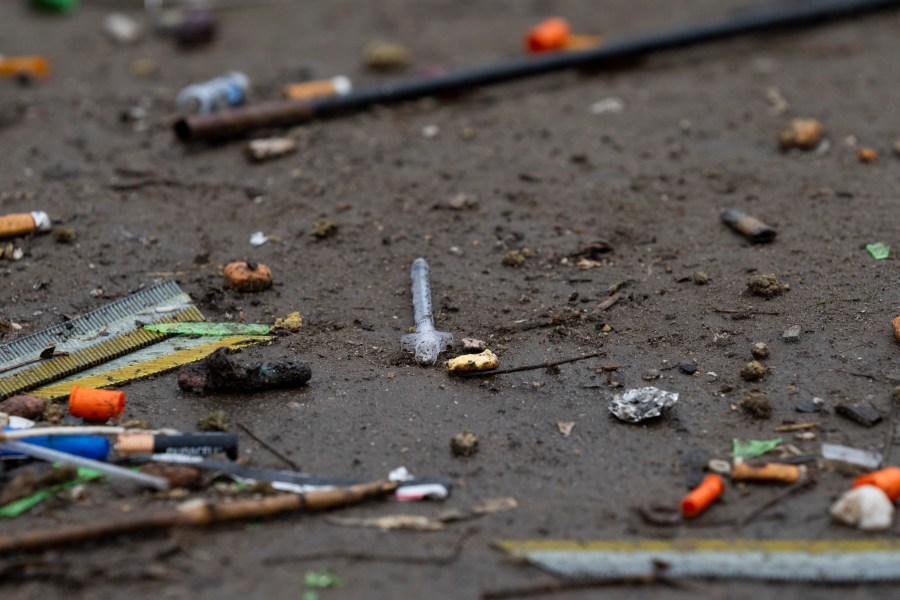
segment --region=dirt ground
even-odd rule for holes
[[[505,495],[517,499],[519,508],[423,533],[337,527],[320,514],[117,540],[32,556],[43,569],[5,572],[0,588],[5,598],[300,598],[306,570],[331,568],[345,587],[320,591],[320,598],[475,598],[485,591],[546,583],[551,576],[507,559],[490,545],[496,539],[740,538],[890,539],[898,530],[869,535],[831,523],[827,507],[852,481],[850,473],[814,468],[819,484],[776,505],[739,530],[732,523],[783,491],[778,485],[729,485],[723,500],[694,522],[668,529],[647,524],[634,513],[638,506],[681,499],[697,460],[729,457],[732,437],[769,439],[783,422],[819,422],[816,440],[783,439],[812,456],[825,441],[889,453],[890,418],[869,430],[834,414],[838,402],[869,400],[887,417],[899,372],[890,324],[899,301],[895,260],[874,261],[863,246],[896,241],[895,196],[900,177],[891,148],[899,132],[900,23],[896,12],[790,34],[757,36],[659,56],[611,73],[565,73],[483,90],[455,101],[423,101],[307,126],[297,154],[258,165],[247,164],[238,143],[185,149],[171,135],[175,93],[184,86],[235,69],[250,75],[254,101],[278,95],[281,85],[303,75],[348,74],[358,85],[389,79],[363,70],[359,51],[373,38],[397,39],[414,50],[414,68],[468,66],[520,55],[522,31],[548,14],[566,15],[581,30],[613,39],[740,14],[748,2],[563,1],[313,0],[221,12],[219,41],[190,53],[153,34],[134,46],[116,46],[100,33],[103,17],[117,7],[148,24],[137,3],[86,0],[71,16],[36,15],[22,2],[0,2],[0,53],[47,55],[54,75],[29,87],[0,80],[0,207],[3,213],[43,209],[79,236],[73,246],[44,235],[19,241],[25,258],[0,264],[4,292],[0,315],[39,330],[168,277],[175,277],[209,319],[269,322],[296,309],[306,319],[302,331],[243,353],[246,358],[289,356],[310,363],[314,377],[307,388],[254,395],[190,396],[168,374],[128,385],[126,416],[188,431],[209,411],[221,409],[314,474],[376,479],[402,464],[418,475],[450,475],[458,484],[444,504],[373,502],[333,516],[428,515]],[[413,324],[408,269],[417,255],[431,263],[437,327],[458,336],[482,338],[509,368],[604,351],[600,358],[480,380],[450,378],[443,367],[421,368],[399,351],[399,338]],[[57,498],[0,527],[6,533],[160,510],[181,501],[95,483],[81,504]],[[614,587],[601,593],[637,597],[877,597],[887,587],[708,582],[684,587]],[[681,395],[668,417],[637,426],[618,422],[606,408],[615,391],[598,367],[614,364],[624,388],[643,386],[643,373],[685,363],[697,365],[692,377],[670,368],[653,384]],[[825,153],[781,153],[775,135],[793,116],[820,118],[831,146]],[[239,258],[266,263],[275,274],[274,289],[245,296],[222,288],[221,266]],[[753,246],[718,221],[725,207],[744,208],[779,229],[775,243]],[[774,272],[791,290],[769,301],[746,293],[747,276]],[[771,346],[764,380],[748,384],[738,375],[757,340]],[[753,420],[736,407],[744,394],[756,388],[775,403],[771,419]],[[452,456],[448,440],[464,428],[478,435],[481,450],[469,459]],[[564,259],[598,239],[613,247],[589,270]],[[241,454],[258,465],[282,468],[278,460],[241,432]],[[322,217],[339,225],[337,235],[320,241],[310,234]],[[622,100],[622,112],[590,113],[591,104],[611,96]],[[827,411],[812,415],[796,413],[796,402],[824,398]],[[147,112],[142,123],[123,123],[119,115],[137,105]],[[878,162],[860,164],[854,145],[878,149]],[[156,63],[155,73],[136,76],[131,65],[143,57]],[[594,310],[623,281],[620,301],[601,313]],[[782,331],[794,323],[803,327],[799,343],[782,342]],[[508,251],[528,249],[519,268],[502,264]],[[467,211],[445,208],[460,193],[475,200]],[[258,248],[248,242],[255,230],[274,238]],[[570,437],[559,433],[559,421],[575,422]],[[598,590],[581,590],[565,597],[594,598]],[[692,282],[696,271],[708,274],[707,286]],[[789,107],[773,102],[775,88]]]

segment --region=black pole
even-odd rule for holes
[[[334,96],[305,100],[274,101],[212,114],[187,117],[175,123],[175,133],[180,141],[220,140],[240,136],[256,128],[295,125],[315,119],[362,111],[374,105],[406,101],[439,94],[510,81],[568,69],[590,67],[598,68],[614,62],[641,57],[664,50],[688,47],[743,35],[779,29],[807,27],[834,20],[900,6],[900,0],[833,0],[813,3],[804,7],[778,12],[767,12],[705,25],[693,26],[609,44],[594,49],[549,54],[545,56],[529,57],[462,70],[432,77],[402,79],[365,88],[343,96]]]

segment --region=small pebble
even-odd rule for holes
[[[646,381],[651,381],[657,379],[661,376],[661,372],[657,369],[649,369],[642,374],[642,379]]]
[[[862,147],[857,150],[857,157],[860,163],[869,164],[873,163],[877,161],[878,155],[877,151],[871,148],[866,147]]]
[[[480,352],[486,349],[487,346],[485,342],[481,340],[473,338],[463,338],[461,341],[462,349],[466,352]]]
[[[771,417],[773,410],[773,406],[766,394],[758,392],[753,392],[744,396],[740,402],[740,407],[754,418],[767,419]]]
[[[470,431],[465,430],[451,437],[450,444],[451,450],[454,456],[467,457],[474,455],[478,450],[479,442],[477,436]]]
[[[215,411],[198,420],[197,425],[197,431],[216,432],[228,432],[231,428],[230,419],[224,411]]]
[[[405,46],[395,42],[377,40],[372,42],[364,49],[362,59],[364,65],[371,70],[384,71],[400,70],[408,67],[411,62],[411,51]]]
[[[683,373],[688,375],[692,375],[697,372],[698,368],[694,365],[689,363],[680,364],[678,368]]]
[[[728,460],[718,459],[711,459],[707,464],[707,470],[711,472],[723,475],[730,475],[731,471],[731,465]]]
[[[758,342],[753,344],[751,351],[752,356],[756,359],[763,359],[768,358],[770,353],[769,348],[764,342]]]
[[[799,341],[801,332],[801,325],[792,325],[785,329],[782,335],[782,339],[786,342],[795,342]]]
[[[705,285],[708,283],[709,279],[708,275],[702,271],[698,271],[693,274],[692,278],[694,283],[698,285]]]
[[[57,227],[52,230],[52,235],[55,242],[63,244],[72,244],[76,241],[77,235],[74,229],[66,227]]]
[[[751,294],[768,298],[772,298],[781,294],[784,290],[776,275],[772,274],[762,274],[749,277],[746,282],[747,288]]]
[[[840,415],[846,418],[866,427],[871,427],[882,420],[882,416],[876,408],[871,404],[867,402],[852,404],[840,404],[835,407],[835,412]]]
[[[795,439],[802,441],[813,441],[817,439],[817,436],[815,432],[807,431],[805,432],[799,432],[794,435]]]
[[[336,235],[339,227],[337,223],[328,218],[324,218],[319,220],[314,224],[313,233],[314,236],[319,239],[324,239]]]
[[[513,267],[518,267],[525,263],[525,256],[521,251],[517,250],[511,250],[504,255],[502,262],[503,265]]]
[[[793,119],[788,126],[778,134],[778,142],[782,150],[797,149],[809,151],[815,149],[821,141],[824,133],[824,129],[821,123],[814,119]]]
[[[821,411],[821,406],[816,404],[814,401],[799,401],[795,403],[795,411],[802,413],[815,413]]]
[[[741,370],[740,374],[743,379],[747,381],[759,381],[766,375],[766,369],[762,364],[755,360],[747,363]]]

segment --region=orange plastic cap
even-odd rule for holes
[[[526,36],[526,47],[529,52],[534,53],[559,49],[564,48],[571,33],[569,24],[565,19],[558,17],[552,17],[542,22],[531,29]]]
[[[855,481],[852,487],[856,488],[863,485],[872,485],[884,491],[890,500],[894,501],[900,498],[900,467],[889,467],[858,477]]]
[[[121,415],[125,406],[125,395],[123,391],[85,388],[74,386],[70,394],[69,403],[69,413],[74,416],[83,418],[88,421],[104,421]]]
[[[706,477],[701,484],[689,493],[681,502],[681,509],[682,513],[685,517],[692,518],[698,516],[722,494],[724,490],[724,483],[721,477],[713,474]]]

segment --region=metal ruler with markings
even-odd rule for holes
[[[12,367],[26,360],[37,357],[50,346],[65,354],[13,369],[0,378],[0,399],[40,387],[155,344],[170,336],[148,331],[141,326],[146,323],[160,323],[204,320],[203,315],[174,281],[167,281],[144,289],[73,319],[0,346],[0,369]]]

